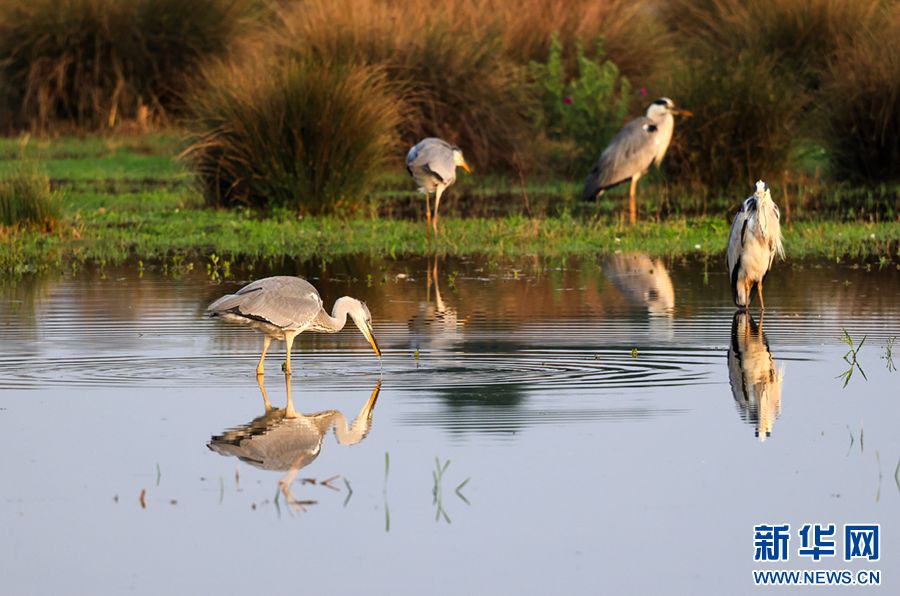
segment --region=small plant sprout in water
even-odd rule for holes
[[[442,518],[449,524],[452,522],[443,506],[443,488],[442,490],[444,475],[450,464],[449,458],[442,465],[438,456],[435,459],[435,468],[433,472],[433,488],[432,492],[433,498],[433,503],[436,508],[436,512],[435,521],[437,522]],[[468,499],[463,495],[462,490],[469,482],[470,478],[466,478],[456,487],[454,491],[458,498],[470,506]]]
[[[637,358],[638,356],[638,350],[635,346],[631,351],[630,353],[632,358]]]
[[[889,372],[893,372],[897,370],[892,358],[892,351],[897,337],[891,337],[886,340],[885,349],[885,354],[881,357],[886,361],[886,365]]]
[[[849,351],[842,357],[849,366],[848,369],[835,378],[844,378],[843,388],[847,386],[855,370],[858,370],[865,380],[867,380],[866,375],[857,360],[858,354],[868,336],[864,336],[857,346],[849,334],[846,329],[842,329],[843,333],[842,341],[848,345]]]

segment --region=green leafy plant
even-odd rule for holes
[[[557,33],[551,39],[549,54],[546,63],[530,62],[529,73],[539,97],[539,108],[535,116],[536,123],[550,139],[573,142],[575,149],[574,161],[570,165],[570,173],[586,172],[621,125],[628,111],[630,85],[614,63],[605,58],[602,38],[597,39],[596,58],[587,57],[579,43],[576,47],[577,69],[574,78],[567,78],[563,55],[564,49]]]

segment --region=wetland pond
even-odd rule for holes
[[[723,263],[620,255],[590,259],[420,259],[385,261],[361,258],[235,271],[224,280],[206,271],[167,272],[131,267],[3,282],[0,298],[0,503],[2,592],[8,594],[168,594],[289,592],[399,594],[515,593],[738,594],[754,592],[752,569],[881,569],[883,586],[863,592],[900,594],[900,482],[896,474],[900,453],[900,346],[891,351],[900,331],[900,276],[896,268],[811,261],[777,263],[766,284],[766,317],[734,315]],[[294,345],[292,396],[301,417],[287,420],[266,411],[255,373],[262,338],[252,330],[204,317],[205,305],[251,280],[274,274],[304,275],[317,286],[329,310],[337,296],[352,295],[368,302],[384,357],[382,365],[353,325],[337,335],[302,334]],[[881,561],[798,558],[796,531],[804,524],[881,523]],[[754,562],[754,525],[791,523],[790,561]],[[283,343],[270,350],[264,388],[274,407],[284,407]]]

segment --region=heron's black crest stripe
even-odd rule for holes
[[[745,238],[745,234],[749,220],[745,218],[743,225],[742,224],[741,237],[741,246],[745,245],[744,244]]]
[[[746,204],[749,211],[756,211],[757,209],[757,201],[755,198],[751,198],[746,201]]]
[[[668,102],[664,99],[659,98],[661,99],[657,99],[652,102],[653,104],[658,105],[667,106]]]

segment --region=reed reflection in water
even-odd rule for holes
[[[757,324],[749,313],[739,311],[734,314],[731,331],[731,340],[727,359],[732,393],[742,419],[755,426],[755,433],[761,442],[771,435],[773,424],[781,412],[781,393],[785,367],[778,368],[772,356],[767,339],[762,326],[763,319]]]
[[[291,488],[299,471],[314,461],[320,453],[326,433],[333,428],[337,442],[343,445],[353,445],[362,441],[370,431],[374,409],[381,387],[380,379],[352,423],[348,426],[345,416],[337,410],[328,410],[311,414],[300,414],[294,408],[291,390],[291,375],[284,375],[287,399],[285,408],[273,408],[265,388],[263,376],[257,378],[266,413],[245,424],[226,430],[220,435],[212,436],[208,448],[224,456],[233,456],[259,469],[286,472],[279,482],[279,486],[289,505],[296,510],[302,510],[306,506],[316,502],[299,500],[293,494]]]

